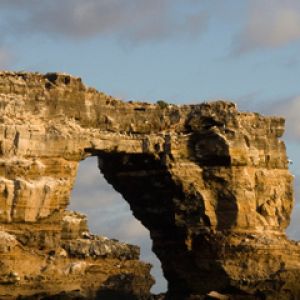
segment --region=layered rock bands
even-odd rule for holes
[[[293,202],[293,178],[289,171],[284,142],[280,138],[284,131],[284,119],[277,117],[267,117],[254,113],[239,112],[235,104],[223,101],[181,106],[167,104],[162,101],[157,104],[123,102],[85,86],[80,79],[64,74],[51,73],[47,74],[2,72],[0,78],[0,299],[105,299],[155,299],[148,293],[154,281],[149,273],[151,266],[139,260],[139,248],[88,233],[85,216],[66,210],[79,162],[89,156],[97,156],[100,170],[106,179],[128,202],[134,215],[150,230],[154,251],[161,261],[164,274],[169,284],[166,299],[300,299],[300,245],[286,238],[285,230],[289,223]]]

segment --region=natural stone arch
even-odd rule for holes
[[[256,295],[286,298],[299,295],[299,270],[295,268],[299,255],[299,246],[285,238],[284,231],[288,224],[293,203],[292,177],[288,170],[288,163],[284,144],[280,139],[284,130],[284,119],[275,117],[266,117],[253,113],[240,113],[233,103],[219,101],[191,106],[159,105],[140,103],[125,103],[83,85],[80,79],[61,74],[0,73],[1,107],[0,147],[1,159],[1,213],[0,218],[2,230],[16,237],[17,241],[30,248],[40,247],[41,252],[60,248],[62,222],[79,161],[87,155],[97,155],[101,160],[100,168],[106,178],[124,197],[130,204],[135,215],[150,230],[154,245],[154,250],[162,262],[163,268],[170,285],[169,295],[171,299],[182,299],[186,296],[194,294],[202,295],[212,290],[234,295]],[[146,279],[147,267],[136,262],[136,254],[128,265],[136,263]],[[131,292],[136,292],[135,278],[140,278],[131,268]],[[144,295],[152,280],[148,278],[144,286]],[[128,188],[133,181],[141,188],[137,189]],[[122,284],[121,278],[118,287],[125,288],[128,277]]]

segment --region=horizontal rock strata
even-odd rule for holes
[[[285,230],[289,223],[293,202],[293,176],[289,173],[285,145],[281,138],[284,131],[284,118],[268,117],[255,113],[239,112],[235,104],[222,101],[192,105],[175,106],[161,101],[156,104],[124,102],[85,86],[80,79],[64,74],[51,73],[47,74],[2,72],[0,76],[0,235],[5,242],[1,242],[0,294],[3,299],[36,294],[55,295],[67,292],[90,300],[99,293],[121,293],[142,299],[149,296],[149,290],[153,281],[149,274],[150,266],[138,260],[139,252],[138,248],[91,235],[87,230],[85,218],[79,214],[66,212],[79,161],[91,155],[98,157],[99,168],[106,179],[129,203],[134,215],[150,230],[154,251],[161,261],[164,274],[170,284],[166,299],[200,299],[204,295],[222,295],[236,299],[300,299],[300,249],[298,243],[286,239]]]
[[[75,227],[72,231],[72,237],[67,236],[67,232],[61,231],[61,241],[51,247],[46,247],[37,241],[36,245],[26,243],[24,239],[4,231],[0,231],[1,242],[0,255],[1,259],[0,272],[0,299],[47,299],[51,298],[56,299],[106,299],[105,294],[110,293],[118,293],[130,297],[148,297],[150,289],[154,281],[149,273],[151,265],[139,261],[139,247],[128,245],[103,237],[93,236],[87,231],[82,232]],[[63,231],[67,223],[72,226],[77,223],[83,223],[82,215],[71,212],[65,212],[63,220]],[[83,227],[87,228],[85,221]],[[52,231],[50,227],[47,234]]]

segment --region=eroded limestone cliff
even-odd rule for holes
[[[0,77],[0,234],[0,299],[14,299],[18,296],[24,297],[59,295],[64,299],[95,299],[108,299],[115,294],[147,300],[153,280],[149,274],[150,266],[138,260],[139,248],[89,234],[84,216],[66,210],[79,161],[91,155],[98,156],[99,167],[105,178],[128,202],[134,214],[150,231],[154,251],[161,261],[164,274],[169,283],[168,299],[200,299],[212,291],[238,299],[300,299],[300,246],[285,236],[293,204],[293,176],[289,173],[285,145],[280,138],[284,131],[284,119],[277,117],[267,117],[254,113],[240,113],[234,103],[220,101],[187,106],[164,105],[141,103],[125,103],[85,86],[80,79],[64,74],[51,73],[47,74],[1,72]]]

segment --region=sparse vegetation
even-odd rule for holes
[[[167,108],[169,104],[163,100],[159,100],[155,103],[162,109],[163,109]]]

